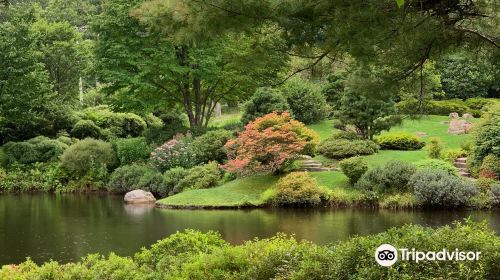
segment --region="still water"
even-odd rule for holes
[[[17,263],[24,261],[29,256],[38,263],[52,259],[61,262],[75,261],[90,253],[106,254],[112,251],[120,255],[131,255],[143,246],[147,246],[173,233],[189,228],[205,231],[212,230],[219,231],[224,239],[236,245],[256,237],[262,238],[272,236],[278,232],[293,233],[297,238],[310,240],[320,244],[346,239],[354,235],[364,235],[381,232],[388,228],[410,223],[432,226],[440,226],[469,216],[475,220],[487,220],[493,230],[500,234],[500,211],[393,211],[350,209],[320,210],[282,209],[226,210],[171,210],[125,205],[122,200],[122,196],[72,195],[56,195],[46,194],[28,195],[0,195],[0,264]]]

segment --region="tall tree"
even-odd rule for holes
[[[102,3],[103,12],[96,21],[95,30],[100,36],[97,46],[100,76],[103,82],[108,83],[107,92],[127,92],[131,97],[143,100],[143,106],[153,106],[169,104],[180,104],[186,113],[192,128],[206,126],[213,113],[216,103],[222,100],[229,100],[251,94],[257,86],[273,82],[286,62],[286,55],[270,53],[260,46],[273,47],[281,43],[275,37],[272,27],[261,28],[260,36],[251,37],[228,34],[216,40],[207,40],[201,44],[177,43],[164,35],[165,30],[157,26],[153,26],[141,12],[133,9],[140,1],[109,0]]]

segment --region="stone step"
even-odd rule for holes
[[[465,171],[460,171],[457,173],[461,176],[466,177],[470,177],[470,173]]]
[[[467,162],[467,158],[457,158],[456,160],[455,158],[455,163],[466,163]]]
[[[323,165],[320,163],[302,163],[302,167],[320,167]]]
[[[302,171],[317,172],[324,171],[333,171],[337,170],[333,168],[319,167],[311,167],[307,168],[301,168],[297,170]]]
[[[461,162],[456,162],[454,163],[455,167],[460,168],[467,168],[467,163]]]

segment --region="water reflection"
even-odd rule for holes
[[[224,239],[235,244],[257,237],[262,238],[273,236],[278,232],[293,234],[300,239],[306,239],[322,244],[345,239],[355,235],[364,235],[381,232],[388,228],[409,223],[431,226],[440,226],[469,216],[475,220],[487,220],[491,228],[500,233],[500,211],[396,211],[349,209],[324,210],[302,209],[205,210],[177,210],[157,209],[149,205],[125,205],[121,196],[42,195],[27,195],[17,196],[0,196],[0,264],[17,263],[30,256],[37,262],[53,259],[64,262],[77,260],[86,254],[98,252],[104,254],[113,251],[121,255],[131,255],[143,246],[147,246],[164,237],[187,228],[193,228],[203,231],[214,230],[219,231]]]

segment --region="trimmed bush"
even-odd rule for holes
[[[114,138],[117,137],[137,137],[141,135],[146,128],[146,122],[138,115],[131,113],[117,113],[113,112],[106,106],[89,107],[81,112],[82,119],[93,121],[99,128],[108,130],[108,137]]]
[[[354,132],[350,131],[346,131],[340,130],[342,131],[337,131],[332,134],[326,141],[334,140],[338,139],[353,140],[362,140],[361,136]]]
[[[143,161],[149,158],[150,154],[153,150],[151,146],[149,146],[144,137],[138,137],[136,138],[122,138],[114,140],[112,144],[115,149],[116,153],[121,165],[125,165],[133,163],[139,161]]]
[[[156,168],[162,172],[172,168],[177,167],[190,168],[196,165],[197,161],[196,155],[193,152],[189,147],[192,140],[191,136],[186,136],[178,135],[154,150],[151,154],[150,161]]]
[[[247,123],[265,115],[273,112],[282,113],[280,112],[290,111],[289,106],[285,98],[281,93],[273,89],[269,88],[260,88],[256,90],[256,91],[248,102],[244,105],[244,111],[241,120],[242,124],[247,124]]]
[[[452,164],[446,161],[441,160],[437,159],[425,159],[427,160],[416,161],[415,166],[419,169],[426,169],[439,170],[447,172],[449,175],[458,176],[458,171],[456,167]]]
[[[491,154],[499,158],[500,158],[500,104],[496,104],[498,105],[491,106],[489,111],[485,113],[482,120],[475,129],[474,142],[471,160],[471,164],[476,168],[480,167],[485,157]]]
[[[416,167],[410,163],[402,161],[392,160],[381,166],[370,169],[361,176],[356,185],[357,188],[367,191],[374,191],[379,193],[404,192],[411,190],[411,187],[408,183],[411,177],[416,171]]]
[[[442,154],[443,146],[440,138],[435,137],[431,137],[429,140],[429,143],[427,147],[427,153],[429,158],[438,159],[442,157]]]
[[[470,111],[470,108],[467,107],[462,100],[458,99],[451,99],[449,100],[433,100],[429,102],[426,106],[425,110],[426,110],[427,114],[436,115],[448,115],[454,112],[461,114],[461,115]]]
[[[347,158],[355,156],[364,155],[369,155],[378,152],[379,146],[375,142],[368,140],[355,140],[333,139],[327,139],[318,146],[318,152],[326,157],[334,159],[340,159]]]
[[[387,133],[377,137],[376,141],[380,146],[381,149],[396,150],[416,150],[420,149],[425,146],[425,142],[421,141],[418,137],[412,134],[408,133]]]
[[[110,179],[108,185],[108,190],[118,193],[125,193],[132,190],[139,189],[146,191],[156,192],[164,189],[164,183],[162,175],[158,171],[153,168],[148,167],[143,165],[134,164],[132,165],[128,165],[122,166],[118,168],[111,174]]]
[[[62,166],[77,177],[83,176],[93,169],[102,167],[110,171],[117,165],[118,161],[114,150],[113,149],[111,144],[103,141],[87,138],[72,145],[67,149],[64,152],[61,157]]]
[[[283,91],[292,112],[293,112],[294,118],[306,124],[316,123],[324,119],[328,116],[331,107],[327,104],[325,96],[321,92],[320,88],[316,84],[301,80],[293,80],[286,84]]]
[[[471,198],[479,192],[472,182],[451,175],[445,171],[429,169],[424,169],[416,172],[411,178],[409,183],[414,189],[414,193],[418,201],[427,206],[453,207],[466,206]]]
[[[9,142],[4,145],[3,148],[6,164],[12,164],[16,163],[23,164],[31,164],[37,162],[46,162],[57,159],[64,151],[69,146],[61,142],[43,136],[39,136],[23,142]]]
[[[499,158],[492,154],[491,154],[489,155],[488,155],[484,158],[479,171],[479,177],[497,179],[498,181],[500,174],[500,158]]]
[[[496,102],[495,99],[493,99],[477,97],[478,98],[469,98],[465,101],[465,105],[474,110],[482,110],[486,107],[495,103]]]
[[[276,184],[274,197],[271,198],[271,203],[277,206],[316,206],[320,204],[325,194],[323,190],[318,185],[317,181],[306,172],[293,172],[278,180]]]
[[[342,160],[339,164],[342,171],[349,179],[350,185],[354,185],[368,169],[368,164],[366,160],[361,157],[353,157],[346,159]]]
[[[89,120],[79,120],[73,127],[71,131],[71,136],[80,139],[89,138],[87,137],[98,139],[102,137],[102,133],[101,130],[93,121]]]
[[[219,180],[222,178],[222,174],[216,162],[210,162],[210,163],[199,166],[194,167],[188,171],[186,176],[180,180],[174,189],[174,193],[178,193],[188,189],[204,189],[214,187],[218,184]]]
[[[159,195],[163,197],[174,194],[174,190],[176,185],[178,185],[181,180],[188,175],[189,171],[181,167],[176,167],[166,171],[163,175],[164,183],[164,188],[160,190],[156,190],[156,191]]]
[[[216,130],[214,131],[210,131],[203,135],[195,138],[191,144],[190,143],[190,148],[195,155],[199,163],[205,163],[211,161],[216,161],[220,163],[227,159],[226,153],[224,147],[228,140],[233,137],[232,131],[222,130]]]

